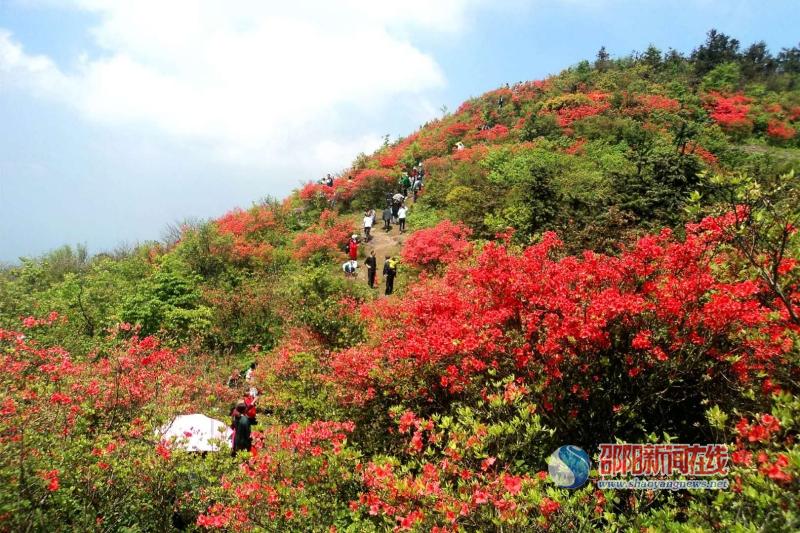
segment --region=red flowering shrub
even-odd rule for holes
[[[401,256],[404,262],[417,268],[431,269],[443,264],[449,264],[454,263],[468,256],[472,249],[468,239],[472,231],[461,223],[454,223],[449,220],[444,220],[434,227],[416,231],[408,238],[402,251]]]
[[[333,211],[325,210],[321,214],[318,222],[304,232],[297,235],[294,240],[295,257],[300,260],[305,261],[316,255],[320,257],[340,257],[342,253],[341,247],[355,231],[352,223],[342,218],[337,217]]]
[[[649,112],[660,110],[660,111],[677,112],[680,108],[680,104],[677,100],[664,96],[656,94],[650,95],[640,95],[639,98],[640,105]]]
[[[285,214],[278,211],[285,209],[283,206],[259,205],[247,210],[235,209],[225,214],[214,222],[220,235],[231,239],[231,245],[229,251],[234,261],[246,261],[250,260],[269,261],[274,251],[274,246],[275,236],[286,231],[281,220]],[[222,250],[217,249],[219,254]]]
[[[591,116],[598,115],[610,109],[610,105],[607,100],[609,96],[605,93],[599,92],[593,92],[586,94],[581,93],[573,94],[567,94],[556,97],[549,100],[544,103],[543,110],[539,113],[554,112],[557,118],[558,125],[564,128],[571,126],[573,122]]]
[[[208,489],[202,500],[214,502],[197,519],[197,525],[205,528],[246,531],[268,528],[278,530],[316,530],[323,524],[332,525],[337,510],[347,505],[340,498],[346,494],[344,487],[354,479],[355,456],[346,446],[347,435],[355,429],[351,422],[314,421],[310,424],[268,427],[255,435],[252,453],[238,469],[222,479],[219,487]]]
[[[147,523],[160,530],[171,520],[169,508],[150,506],[155,501],[167,500],[179,489],[172,450],[154,437],[153,430],[179,413],[207,408],[210,397],[229,402],[231,394],[223,385],[222,375],[207,369],[204,357],[189,354],[187,349],[167,349],[157,338],[136,336],[134,328],[122,323],[107,340],[98,342],[95,354],[72,354],[59,346],[40,344],[36,339],[43,327],[22,332],[0,329],[0,480],[5,490],[0,492],[0,530],[48,529],[54,524],[71,524],[78,530],[92,529],[100,523],[113,531]],[[32,505],[49,511],[45,514],[31,513]]]
[[[773,139],[785,141],[794,138],[796,134],[796,130],[784,122],[777,120],[770,120],[768,124],[767,131],[768,136]]]
[[[583,153],[584,147],[586,143],[586,139],[577,139],[574,143],[563,151],[567,154],[574,155]]]
[[[707,164],[713,166],[717,165],[718,161],[717,157],[712,153],[699,144],[695,142],[688,143],[688,152],[696,155],[700,157]]]
[[[499,124],[489,129],[478,132],[474,137],[479,140],[494,142],[493,141],[501,140],[507,137],[509,133],[509,128],[501,124]]]
[[[385,392],[413,401],[427,401],[472,390],[489,371],[519,374],[542,390],[539,401],[549,413],[555,406],[576,416],[589,405],[608,405],[608,416],[613,416],[612,406],[627,400],[627,391],[663,386],[662,379],[679,369],[691,376],[718,376],[708,384],[709,388],[725,382],[737,390],[751,386],[756,374],[768,374],[776,384],[786,380],[786,355],[792,347],[787,311],[771,301],[768,290],[754,277],[734,281],[715,257],[726,238],[726,228],[734,219],[729,216],[688,226],[685,242],[675,242],[670,231],[644,238],[616,258],[587,252],[581,257],[552,258],[561,243],[550,233],[542,241],[518,254],[491,242],[477,258],[476,266],[452,266],[442,279],[432,279],[411,288],[401,300],[385,303],[380,315],[397,317],[391,322],[375,321],[368,327],[375,341],[332,354],[328,379],[338,387],[344,401],[362,403]],[[602,367],[612,364],[620,374],[610,374]],[[713,393],[693,385],[698,395]]]
[[[742,94],[736,94],[729,96],[724,96],[718,93],[709,93],[709,101],[706,106],[712,119],[728,132],[748,133],[752,128],[752,122],[748,116],[750,109],[750,99]]]

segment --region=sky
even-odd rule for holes
[[[601,45],[616,57],[654,45],[690,53],[713,27],[747,44],[764,39],[773,52],[799,44],[797,0],[763,2],[739,0],[403,0],[298,0],[282,3],[270,0],[0,0],[0,261],[12,263],[64,244],[85,244],[94,253],[161,237],[167,225],[187,219],[218,217],[235,206],[246,207],[266,196],[281,198],[306,181],[346,168],[359,152],[373,152],[387,134],[396,140],[465,100],[509,82],[544,78],[584,59],[593,59]]]

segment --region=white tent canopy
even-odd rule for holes
[[[218,451],[220,442],[231,443],[232,430],[223,422],[201,414],[178,415],[172,422],[156,430],[157,435],[167,442],[174,439],[176,447],[189,451]]]

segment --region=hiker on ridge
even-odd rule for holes
[[[403,196],[407,196],[409,188],[411,187],[411,182],[409,177],[407,173],[403,173],[403,175],[400,181],[400,185],[402,192]]]
[[[368,284],[370,288],[375,288],[375,280],[376,274],[377,262],[374,249],[370,251],[370,254],[365,261],[365,265],[367,266],[367,278]]]
[[[396,276],[397,272],[397,261],[390,255],[386,257],[383,269],[383,275],[386,279],[385,295],[391,295],[393,292],[393,288],[394,280]]]
[[[372,239],[370,234],[374,221],[374,210],[368,210],[365,214],[363,220],[364,233],[365,237],[365,242],[368,242]]]
[[[383,211],[382,215],[382,219],[384,222],[384,227],[383,229],[387,232],[391,230],[392,212],[391,206],[389,204]]]
[[[407,213],[407,207],[402,203],[398,210],[398,216],[400,234],[405,232],[406,217]]]

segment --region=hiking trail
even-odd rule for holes
[[[383,228],[382,220],[372,228],[371,235],[372,239],[368,242],[363,242],[359,244],[359,265],[357,278],[360,282],[367,283],[367,270],[364,264],[364,260],[368,257],[371,250],[375,251],[377,263],[376,284],[382,287],[383,283],[382,273],[383,263],[386,255],[395,255],[399,254],[403,244],[410,233],[407,229],[402,235],[397,224],[393,224],[391,230],[387,233]]]

